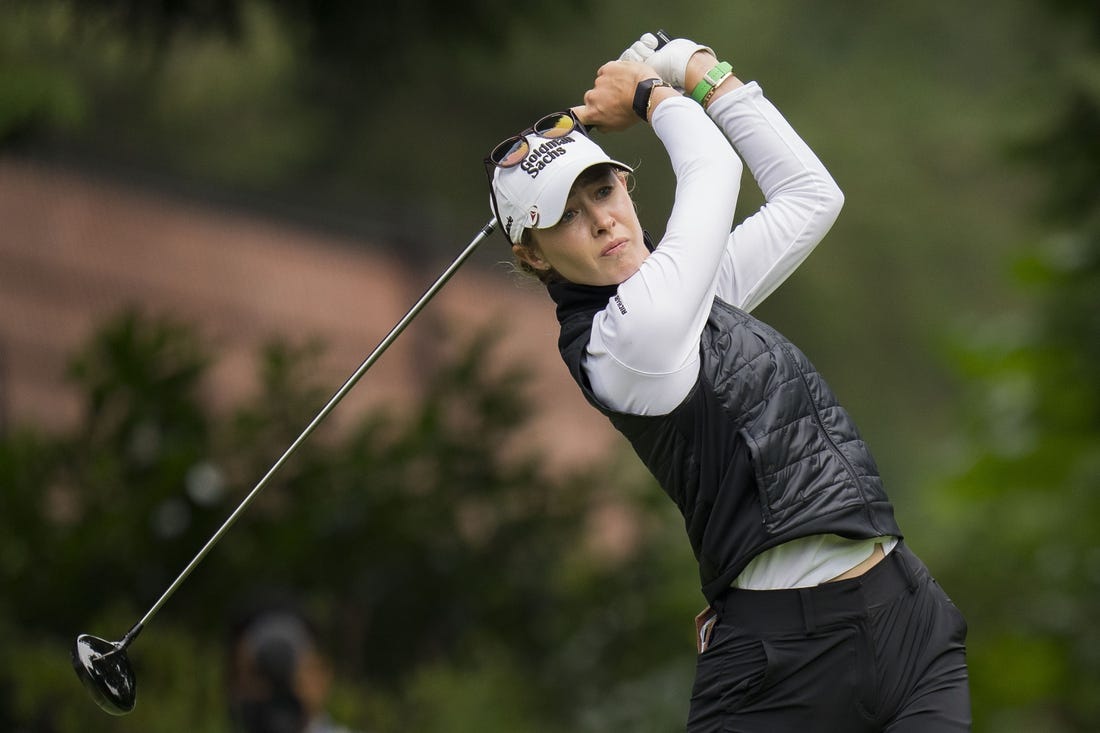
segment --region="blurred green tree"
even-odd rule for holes
[[[344,719],[382,730],[457,730],[600,730],[608,716],[638,722],[637,730],[674,728],[684,713],[691,672],[690,623],[698,582],[675,520],[652,486],[625,484],[615,461],[554,476],[542,466],[537,445],[506,458],[501,448],[530,415],[523,369],[493,360],[493,338],[477,334],[432,376],[422,399],[407,411],[374,410],[347,431],[319,429],[281,470],[130,651],[140,684],[138,711],[119,722],[99,715],[68,668],[66,648],[81,630],[117,639],[153,602],[313,415],[324,396],[312,378],[320,346],[272,344],[262,353],[258,394],[232,411],[204,403],[201,381],[211,361],[191,327],[129,311],[107,324],[74,360],[71,374],[85,399],[84,419],[72,432],[48,437],[25,427],[0,438],[0,483],[4,488],[0,528],[0,585],[19,591],[0,595],[0,629],[11,631],[10,664],[0,668],[0,727],[12,730],[221,730],[220,645],[230,608],[257,588],[291,588],[319,620],[342,681],[336,699]],[[638,523],[642,544],[622,557],[610,558],[593,552],[590,519],[607,503],[624,503]]]
[[[536,15],[545,26],[565,26],[588,6],[587,0],[514,4],[485,0],[461,3],[438,0],[365,4],[354,0],[87,0],[75,3],[53,0],[11,0],[0,9],[0,142],[21,138],[47,138],[59,130],[95,123],[102,132],[158,124],[161,144],[172,135],[171,118],[199,103],[205,117],[218,116],[225,101],[210,89],[233,92],[232,113],[256,115],[255,128],[262,128],[275,118],[283,131],[271,144],[322,145],[316,138],[337,136],[323,152],[329,158],[346,152],[339,136],[353,137],[378,107],[379,85],[416,85],[420,76],[442,73],[462,55],[473,50],[491,55],[505,51],[514,26]],[[246,86],[232,81],[243,73],[232,65],[245,66]],[[183,81],[183,95],[164,91]],[[264,155],[262,151],[245,150],[244,157]]]
[[[940,496],[939,519],[955,530],[956,541],[944,546],[946,579],[964,606],[971,624],[972,676],[977,730],[1072,732],[1095,731],[1100,718],[1100,636],[1094,620],[1100,615],[1100,311],[1100,85],[1100,5],[1066,1],[1060,5],[1075,15],[1051,58],[1048,80],[1062,90],[1063,103],[1050,110],[1046,128],[1016,150],[1049,179],[1049,196],[1041,214],[1052,233],[1017,268],[1020,284],[1027,290],[1030,312],[1013,314],[995,325],[969,329],[959,364],[972,383],[970,441],[965,451],[965,467]],[[1066,53],[1078,43],[1086,46],[1080,54]],[[1082,40],[1081,27],[1093,32]]]
[[[552,8],[559,20],[585,6],[587,0],[568,0],[564,3],[540,0],[519,5],[485,0],[457,3],[446,0],[419,0],[415,2],[365,3],[354,0],[88,0],[74,5],[80,17],[90,23],[109,22],[125,29],[131,37],[164,47],[178,36],[193,33],[215,33],[234,41],[242,38],[246,14],[256,5],[267,6],[282,17],[300,40],[307,57],[319,59],[341,70],[340,76],[361,79],[405,69],[424,46],[441,46],[451,52],[473,42],[491,47],[503,43],[514,25]]]

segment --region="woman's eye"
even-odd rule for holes
[[[602,199],[610,196],[613,190],[612,186],[609,185],[600,187],[597,192],[597,197]]]
[[[563,223],[567,223],[575,218],[576,214],[576,210],[567,210],[564,211],[560,220]]]

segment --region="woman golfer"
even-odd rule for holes
[[[687,731],[881,731],[922,733],[968,730],[970,717],[965,648],[966,622],[917,557],[906,546],[873,459],[850,416],[803,353],[776,331],[748,314],[787,278],[826,234],[842,207],[843,195],[821,163],[754,83],[743,83],[708,48],[682,38],[662,46],[649,33],[601,69],[581,106],[547,117],[496,147],[486,161],[494,212],[520,267],[546,283],[560,321],[559,351],[583,394],[626,438],[683,515],[709,608],[698,619],[700,649]],[[663,238],[654,246],[643,231],[629,192],[629,167],[610,158],[586,133],[622,130],[645,120],[666,148],[676,179],[675,201]],[[767,200],[763,208],[734,228],[733,219],[743,165],[747,165]]]

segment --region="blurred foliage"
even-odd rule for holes
[[[9,93],[0,96],[0,139],[62,140],[101,156],[106,149],[132,163],[151,160],[187,175],[255,189],[273,185],[303,192],[302,178],[328,180],[347,171],[349,149],[368,144],[363,127],[391,126],[379,119],[385,88],[403,84],[422,89],[419,78],[448,74],[456,59],[472,52],[498,58],[517,24],[538,13],[545,28],[563,27],[585,9],[584,0],[514,4],[491,1],[458,3],[435,0],[381,4],[341,0],[88,0],[80,2],[9,0],[0,10],[5,32],[0,48]],[[407,162],[426,162],[417,151]],[[120,128],[135,134],[118,137]]]
[[[912,4],[789,0],[753,4],[704,0],[675,8],[659,0],[575,1],[541,13],[538,5],[482,1],[450,6],[441,23],[413,21],[441,4],[424,0],[383,7],[364,3],[257,0],[94,1],[12,0],[0,4],[0,78],[40,79],[29,94],[0,96],[0,120],[20,120],[0,127],[0,151],[91,168],[96,172],[336,229],[418,263],[430,256],[445,257],[489,216],[481,158],[495,143],[544,113],[576,103],[598,67],[646,29],[660,27],[711,44],[747,79],[756,79],[830,168],[848,196],[845,211],[825,244],[759,312],[807,350],[875,442],[876,455],[899,500],[912,493],[936,462],[913,460],[913,439],[943,430],[957,381],[937,355],[942,322],[960,312],[996,312],[1009,300],[1001,270],[1005,257],[1026,247],[1034,225],[1022,215],[1033,202],[1034,184],[1028,171],[1006,169],[1001,151],[1014,136],[1034,125],[1052,96],[1044,81],[1055,29],[1031,0],[1008,0],[993,7],[942,0]],[[638,168],[635,195],[644,224],[659,237],[674,194],[666,157],[658,141],[641,126],[605,138],[609,151]],[[505,256],[498,239],[471,262],[490,269]],[[738,209],[742,217],[760,204],[747,176]],[[806,317],[808,303],[829,321]],[[887,281],[890,289],[849,286]]]
[[[414,50],[422,44],[439,44],[451,52],[474,39],[486,45],[500,45],[515,24],[550,7],[557,11],[558,20],[584,6],[583,0],[568,0],[564,3],[532,2],[521,6],[495,2],[454,3],[443,0],[382,4],[372,4],[346,0],[84,0],[71,6],[82,23],[106,23],[123,30],[133,39],[163,47],[188,34],[213,34],[237,43],[247,34],[247,15],[260,6],[276,14],[293,33],[305,56],[339,69],[341,77],[356,77],[361,81],[378,72],[395,73],[415,61]]]
[[[1094,732],[1100,725],[1100,636],[1095,623],[1100,611],[1100,261],[1100,33],[1092,33],[1085,55],[1064,54],[1050,68],[1049,83],[1060,95],[1039,131],[1014,149],[1017,157],[1042,172],[1049,184],[1040,212],[1050,231],[1017,266],[1016,275],[1027,305],[986,324],[973,324],[959,338],[959,363],[971,386],[966,405],[970,440],[958,450],[962,470],[937,493],[937,521],[950,530],[935,551],[944,557],[944,576],[970,619],[972,683],[980,731]],[[1087,29],[1100,30],[1100,7],[1093,3],[1063,3]]]
[[[141,689],[137,711],[121,722],[98,715],[69,668],[66,648],[80,631],[117,639],[148,609],[316,411],[322,396],[309,378],[318,347],[273,344],[262,354],[259,395],[219,418],[201,401],[201,382],[210,362],[190,327],[128,311],[106,325],[73,363],[72,375],[85,397],[84,421],[70,433],[48,437],[25,429],[0,439],[0,485],[4,486],[4,511],[0,517],[0,586],[19,590],[0,597],[0,623],[9,634],[8,663],[0,669],[0,728],[7,730],[221,730],[224,713],[220,684],[222,644],[231,608],[259,588],[292,588],[318,620],[340,673],[333,706],[351,723],[373,730],[599,730],[609,691],[623,689],[633,715],[666,730],[685,714],[691,666],[668,669],[668,659],[691,660],[690,619],[699,596],[692,563],[669,511],[617,478],[614,464],[550,478],[541,467],[536,451],[504,461],[499,447],[530,415],[521,368],[492,366],[493,338],[479,334],[435,374],[420,404],[400,418],[379,409],[339,436],[320,428],[272,478],[231,530],[130,650]],[[589,518],[611,503],[633,514],[645,543],[623,558],[594,553]]]
[[[910,539],[969,616],[976,731],[1093,731],[1100,725],[1100,639],[1092,622],[1100,613],[1100,377],[1100,12],[1091,0],[893,3],[784,1],[744,4],[705,0],[669,11],[665,2],[574,3],[555,14],[498,2],[366,4],[301,0],[103,0],[84,2],[0,2],[0,145],[7,150],[135,169],[277,210],[355,229],[392,226],[390,241],[409,256],[454,246],[454,230],[471,231],[488,217],[479,158],[495,141],[546,111],[574,103],[598,66],[644,29],[659,27],[712,44],[748,79],[756,79],[826,162],[847,194],[847,208],[825,244],[760,312],[809,350],[871,438]],[[16,641],[0,692],[0,728],[25,730],[220,730],[219,680],[193,671],[220,668],[216,629],[243,579],[299,586],[320,617],[344,668],[332,705],[349,721],[382,730],[674,730],[682,719],[691,672],[683,627],[697,593],[677,523],[651,487],[623,486],[613,464],[550,480],[533,457],[502,463],[491,439],[522,423],[532,406],[516,401],[522,375],[488,383],[478,369],[482,342],[445,370],[412,415],[373,414],[350,434],[310,441],[134,648],[142,702],[126,721],[102,720],[60,661],[77,630],[122,632],[149,605],[310,416],[323,395],[309,381],[313,347],[274,346],[263,356],[262,394],[221,420],[202,405],[198,385],[210,361],[185,326],[129,316],[111,324],[73,366],[89,404],[84,425],[68,436],[16,431],[0,440],[0,579],[0,630]],[[579,533],[590,510],[609,496],[626,496],[646,532],[635,554],[617,564],[593,562]],[[636,194],[644,222],[657,233],[672,196],[653,137],[629,132],[607,143],[619,158],[641,165]],[[760,204],[746,185],[740,213]]]

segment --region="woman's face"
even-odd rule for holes
[[[595,286],[619,284],[635,273],[649,253],[644,241],[643,232],[623,176],[607,165],[600,176],[591,177],[582,175],[573,186],[560,221],[551,228],[535,230],[531,246],[515,245],[512,251],[536,270],[546,271],[552,269],[570,282]]]

